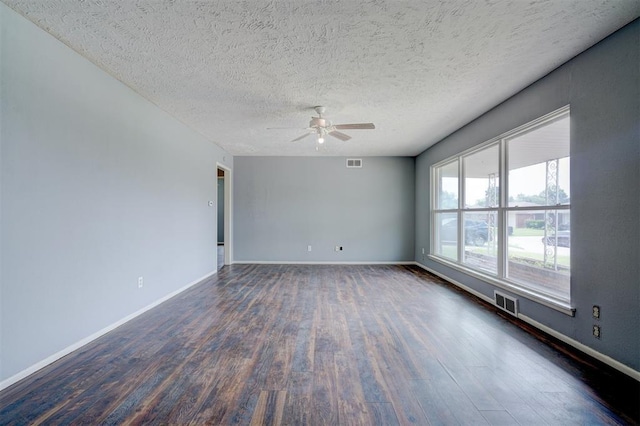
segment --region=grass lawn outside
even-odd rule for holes
[[[526,259],[540,262],[544,261],[544,253],[538,252],[524,251],[518,250],[512,252],[509,256],[509,261],[518,261],[518,259]],[[464,249],[469,252],[495,257],[496,255],[495,251],[490,249],[485,246],[478,247],[476,246],[468,246]],[[441,255],[450,259],[456,260],[457,254],[457,250],[456,246],[444,246]],[[566,255],[559,255],[557,257],[557,262],[559,266],[570,268],[570,256]]]
[[[509,260],[518,262],[518,259],[524,259],[537,261],[544,262],[544,253],[537,252],[525,251],[518,250],[513,252],[509,255]],[[485,247],[468,247],[465,249],[469,252],[487,255],[495,257],[497,255],[493,253]],[[559,266],[570,267],[570,256],[564,255],[557,255],[557,262]],[[455,256],[454,252],[451,256]]]
[[[514,228],[513,232],[511,236],[519,237],[530,236],[540,236],[540,237],[544,236],[544,230],[540,229],[524,228]]]
[[[527,252],[523,251],[519,251],[509,256],[509,260],[517,262],[519,258],[529,259],[539,261],[544,261],[544,254],[542,253]],[[557,255],[557,265],[562,266],[569,268],[570,266],[570,256],[562,255]]]
[[[542,238],[545,230],[526,228],[515,228],[513,234],[509,236],[508,257],[510,261],[525,263],[535,262],[540,263],[544,261],[544,247],[541,241],[537,237]],[[497,257],[497,246],[490,242],[482,246],[475,246],[465,245],[465,251],[472,253],[493,257]],[[558,252],[557,257],[557,265],[566,268],[570,268],[570,248],[557,247]],[[441,246],[441,250],[438,254],[446,258],[457,261],[457,245],[452,244]],[[537,238],[512,238],[513,237],[535,237]]]

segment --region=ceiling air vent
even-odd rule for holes
[[[518,315],[518,308],[517,299],[506,295],[496,291],[494,291],[494,298],[496,306],[501,309],[517,317]]]
[[[362,159],[347,159],[346,162],[346,167],[349,168],[362,168]]]

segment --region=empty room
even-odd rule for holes
[[[0,425],[38,424],[537,425],[640,425],[640,4],[637,0],[390,1],[0,0]]]

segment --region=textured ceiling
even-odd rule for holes
[[[455,0],[451,1],[347,0],[215,1],[165,0],[1,0],[166,111],[234,155],[415,155],[639,16],[640,0]],[[315,104],[327,107],[326,116],[335,123],[374,122],[377,130],[344,130],[354,138],[345,142],[330,137],[317,153],[314,137],[291,143],[308,124]],[[269,127],[293,127],[298,129],[265,130]]]

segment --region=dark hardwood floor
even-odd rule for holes
[[[511,424],[532,425],[637,424],[638,383],[591,361],[587,362],[570,350],[536,332],[529,333],[491,307],[415,267],[375,266],[234,265],[219,269],[218,274],[113,331],[0,393],[0,423],[5,424],[322,424],[368,425],[419,424]]]

